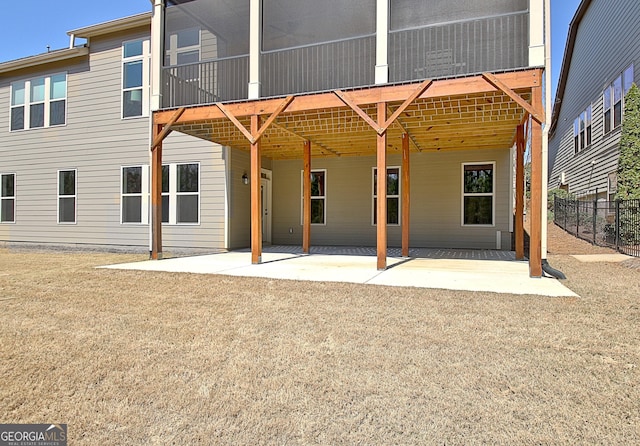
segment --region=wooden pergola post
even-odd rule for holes
[[[402,133],[402,183],[401,187],[402,191],[401,203],[402,209],[402,257],[409,257],[409,245],[410,223],[410,162],[409,135],[406,133]]]
[[[524,249],[524,181],[524,155],[526,147],[524,124],[517,126],[516,147],[516,176],[515,195],[515,244],[516,260],[523,260],[525,256]]]
[[[303,253],[309,253],[310,249],[311,227],[311,141],[307,140],[304,143],[303,180]]]
[[[262,262],[262,221],[261,166],[261,159],[260,140],[251,143],[251,158],[250,177],[251,199],[251,260],[252,264],[258,264]],[[257,134],[260,128],[260,116],[255,114],[251,116],[251,134]]]
[[[542,277],[542,248],[541,244],[542,230],[542,219],[543,215],[542,204],[543,181],[542,176],[542,124],[534,118],[531,123],[531,190],[530,213],[530,240],[529,265],[531,277]],[[532,87],[532,106],[537,110],[542,110],[542,89],[540,86]]]
[[[156,260],[162,259],[162,144],[161,139],[152,149],[151,184],[151,200],[152,206],[151,210],[152,226],[152,242],[151,259]],[[156,140],[163,130],[163,125],[153,125],[153,139]]]
[[[377,134],[377,207],[376,211],[377,219],[377,269],[381,271],[386,269],[387,265],[387,171],[386,148],[386,132]],[[381,127],[386,121],[386,103],[380,101],[377,105],[377,115],[378,123]]]

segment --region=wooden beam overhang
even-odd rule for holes
[[[491,73],[483,73],[482,77],[490,84],[503,92],[527,111],[538,124],[542,124],[545,120],[544,111],[540,109],[536,109],[536,107],[530,104],[519,95],[516,93],[507,85]]]
[[[271,114],[271,115],[263,125],[258,129],[249,131],[244,126],[224,104],[220,103],[215,104],[218,108],[238,129],[247,139],[252,145],[256,144],[277,118],[289,105],[293,100],[295,96],[288,96],[285,100],[281,102]]]
[[[151,148],[152,152],[158,145],[160,145],[165,138],[171,133],[172,127],[182,115],[185,112],[186,108],[182,107],[175,111],[167,123],[163,124],[164,128],[156,135],[154,136]],[[154,120],[155,124],[159,124],[155,120],[156,115],[154,113]]]
[[[466,95],[489,93],[500,89],[492,85],[480,75],[462,78],[435,80],[428,90],[419,95],[417,99],[430,99],[447,96]],[[359,106],[367,104],[403,102],[416,90],[415,83],[365,88],[348,92],[349,98],[353,103]],[[287,108],[287,113],[302,112],[322,109],[344,107],[344,102],[333,92],[320,93],[295,96]],[[259,100],[225,104],[225,108],[235,117],[250,116],[256,114],[273,114],[282,103],[282,99],[263,99]],[[531,88],[540,85],[539,69],[496,74],[495,78],[512,91]],[[225,114],[216,106],[201,106],[187,109],[184,113],[175,123],[179,124],[227,118]],[[156,124],[167,124],[174,112],[170,110],[154,112]]]

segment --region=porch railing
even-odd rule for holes
[[[600,246],[610,247],[630,256],[640,257],[640,200],[618,200],[614,201],[594,200],[585,201],[565,199],[554,197],[554,222],[568,232],[580,238]]]
[[[341,88],[372,85],[374,81],[376,45],[375,35],[367,36],[293,48],[266,52],[261,53],[261,95],[266,97],[287,94],[322,91]]]
[[[478,73],[486,71],[498,71],[528,66],[529,36],[529,13],[519,13],[500,16],[391,32],[389,36],[389,76],[391,82],[395,82]]]
[[[190,105],[208,104],[216,102],[246,99],[248,95],[248,89],[249,55],[225,58],[177,66],[163,68],[163,108],[169,108]]]

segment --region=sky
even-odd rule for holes
[[[46,52],[48,45],[52,50],[69,47],[68,31],[152,10],[150,0],[111,0],[107,1],[85,0],[59,0],[55,1],[39,0],[28,0],[8,1],[4,0],[2,15],[0,17],[0,42],[5,42],[0,47],[0,62],[16,59]],[[552,91],[554,96],[562,61],[569,24],[581,0],[551,0],[552,42]]]

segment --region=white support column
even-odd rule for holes
[[[261,16],[262,0],[250,0],[250,42],[249,49],[250,53],[249,60],[249,74],[248,99],[256,99],[260,98],[260,55],[261,43],[262,25]]]
[[[529,11],[530,34],[529,55],[529,66],[534,67],[545,66],[544,32],[545,27],[544,12],[544,0],[530,0]]]
[[[375,84],[384,84],[388,83],[389,79],[388,52],[388,40],[389,18],[389,0],[377,0],[376,15],[376,55],[375,78]]]
[[[165,9],[164,6],[164,0],[154,0],[151,28],[151,89],[150,108],[151,112],[155,111],[160,109],[162,104],[162,97],[161,80],[162,66],[164,58],[162,52],[163,52],[164,20]]]

